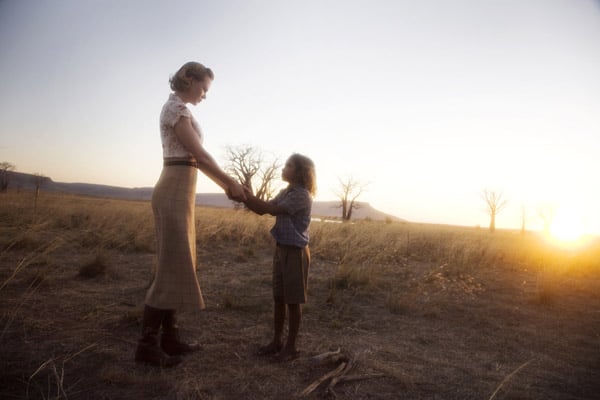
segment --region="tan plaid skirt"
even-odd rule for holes
[[[154,189],[152,197],[152,206],[154,215],[157,241],[157,266],[153,282],[146,295],[145,303],[150,306],[161,309],[172,309],[180,311],[192,311],[204,309],[205,306],[196,273],[195,197],[197,174],[197,169],[189,166],[168,166],[163,168],[161,175]]]

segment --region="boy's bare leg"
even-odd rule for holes
[[[267,345],[260,347],[258,353],[260,355],[265,355],[278,353],[282,347],[282,338],[285,321],[286,313],[286,304],[284,303],[282,298],[278,297],[274,298],[273,319],[274,323],[273,338],[272,342]]]
[[[301,304],[288,304],[287,307],[289,311],[289,322],[288,337],[285,346],[282,350],[278,357],[279,359],[284,360],[293,358],[297,356],[298,351],[296,347],[296,342],[301,322],[302,317],[302,313]]]
[[[282,338],[285,321],[286,313],[286,305],[281,298],[275,298],[274,303],[274,331],[273,344],[280,350],[282,346]]]

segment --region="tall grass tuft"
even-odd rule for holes
[[[101,254],[96,254],[93,259],[85,263],[81,266],[79,270],[78,275],[83,278],[90,279],[102,276],[106,273],[108,266],[105,256]]]

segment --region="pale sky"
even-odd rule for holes
[[[481,195],[484,188],[502,192],[509,202],[496,221],[499,227],[520,228],[522,207],[526,209],[529,228],[538,228],[540,208],[550,206],[584,225],[586,231],[600,233],[600,155],[600,2],[589,0],[434,0],[427,1],[333,0],[276,1],[40,0],[0,0],[0,161],[12,162],[20,172],[44,174],[56,181],[94,183],[130,187],[153,186],[160,174],[162,154],[158,126],[159,112],[170,91],[167,80],[185,61],[199,61],[213,69],[216,76],[206,101],[190,108],[204,130],[206,147],[223,166],[226,146],[249,145],[285,160],[292,152],[301,152],[316,161],[319,190],[316,200],[334,200],[339,178],[351,176],[369,185],[360,199],[381,210],[410,221],[486,227],[489,221]],[[204,178],[199,180],[198,192],[219,192],[218,187]]]

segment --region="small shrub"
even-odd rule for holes
[[[328,296],[326,300],[327,305],[328,304],[335,304],[337,300],[337,290],[336,286],[337,284],[335,278],[330,278],[327,283],[329,291],[328,292]]]
[[[89,223],[90,219],[90,214],[76,213],[70,215],[69,227],[75,229],[80,228],[85,226]]]
[[[253,258],[255,255],[255,250],[248,246],[244,246],[246,247],[239,248],[235,256],[234,260],[239,263],[244,263],[249,261],[249,259]]]
[[[232,294],[227,291],[223,295],[222,300],[222,304],[223,308],[228,309],[232,309],[241,307],[241,305],[240,298]]]
[[[131,326],[141,326],[142,322],[143,314],[143,310],[141,309],[137,309],[133,310],[129,310],[125,311],[121,318],[121,322],[126,325]]]
[[[104,275],[108,267],[104,257],[101,255],[96,255],[93,259],[82,266],[79,270],[79,276],[83,278],[89,279]]]
[[[238,253],[235,257],[234,260],[235,262],[240,263],[244,263],[248,262],[248,259],[245,255],[241,254]]]
[[[4,247],[3,251],[33,250],[38,248],[43,242],[38,239],[33,232],[25,231],[20,235],[15,238]]]
[[[541,289],[537,291],[535,297],[533,301],[535,304],[544,305],[548,306],[553,304],[556,302],[558,295],[555,291],[546,287]]]
[[[386,297],[385,305],[389,312],[393,314],[404,315],[408,314],[410,307],[406,300],[400,296],[391,294]]]
[[[333,280],[334,287],[338,289],[347,289],[353,287],[360,287],[371,286],[374,282],[374,274],[372,268],[359,268],[361,267],[343,265],[337,271]]]

